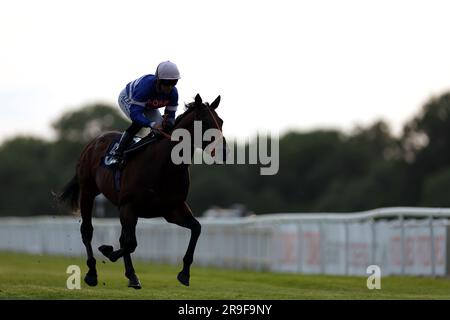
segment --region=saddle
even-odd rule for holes
[[[160,135],[153,133],[155,132],[151,132],[143,138],[137,136],[133,137],[133,141],[128,145],[123,154],[123,162],[119,165],[119,170],[123,168],[131,155],[136,153],[144,147],[160,139],[161,137]],[[102,164],[106,167],[110,169],[117,170],[118,164],[113,158],[118,147],[119,143],[120,137],[111,142],[105,155],[102,159]]]

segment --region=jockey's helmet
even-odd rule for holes
[[[164,61],[159,64],[156,71],[156,75],[157,79],[162,80],[176,80],[180,79],[180,73],[177,66],[173,62],[169,61]]]

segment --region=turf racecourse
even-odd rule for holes
[[[191,272],[191,287],[185,287],[178,283],[176,277],[179,266],[153,264],[136,261],[135,268],[143,286],[141,290],[128,289],[122,261],[115,263],[107,262],[98,256],[97,261],[99,277],[98,287],[89,287],[82,281],[80,290],[69,290],[66,286],[66,281],[69,275],[65,272],[69,265],[79,265],[83,273],[87,271],[84,258],[74,258],[20,254],[0,252],[0,299],[142,299],[187,300],[191,299],[248,300],[268,299],[275,300],[338,299],[450,299],[450,279],[444,278],[410,277],[383,277],[381,281],[382,290],[367,290],[365,277],[320,276],[229,270],[201,267],[193,265]]]

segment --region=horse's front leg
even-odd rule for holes
[[[181,206],[174,210],[171,215],[165,217],[168,222],[173,223],[191,230],[191,235],[188,246],[187,250],[183,259],[183,266],[182,270],[178,273],[177,279],[184,285],[189,286],[190,274],[190,267],[193,262],[193,258],[197,242],[201,232],[201,226],[199,222],[194,217],[191,210],[188,205],[184,202]]]

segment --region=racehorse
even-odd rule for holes
[[[187,250],[183,260],[183,267],[176,278],[184,285],[189,286],[190,270],[197,241],[201,231],[201,226],[186,202],[190,183],[189,163],[174,164],[171,160],[171,152],[176,143],[164,132],[159,133],[165,137],[147,145],[133,155],[121,170],[120,188],[115,187],[115,173],[102,164],[102,160],[112,142],[120,136],[120,132],[106,132],[87,144],[80,155],[76,168],[76,174],[64,188],[58,197],[59,201],[69,203],[73,211],[81,211],[82,222],[80,229],[83,243],[86,247],[88,271],[84,279],[89,286],[97,286],[96,262],[91,244],[93,235],[92,212],[95,197],[101,193],[119,209],[121,227],[120,248],[116,250],[111,245],[103,245],[98,248],[113,263],[123,256],[125,268],[125,276],[129,279],[128,286],[140,290],[141,285],[133,267],[131,256],[137,246],[136,234],[135,232],[138,218],[148,218],[163,217],[169,222],[192,230]],[[202,121],[202,133],[208,129],[218,129],[222,132],[223,120],[217,115],[216,110],[220,102],[220,95],[210,104],[202,102],[202,98],[197,94],[194,101],[187,105],[184,113],[177,117],[173,130],[184,128],[194,137],[194,121]],[[196,148],[205,149],[208,144],[202,141],[201,145],[191,144],[191,156]],[[226,149],[226,142],[224,138],[221,145]]]

